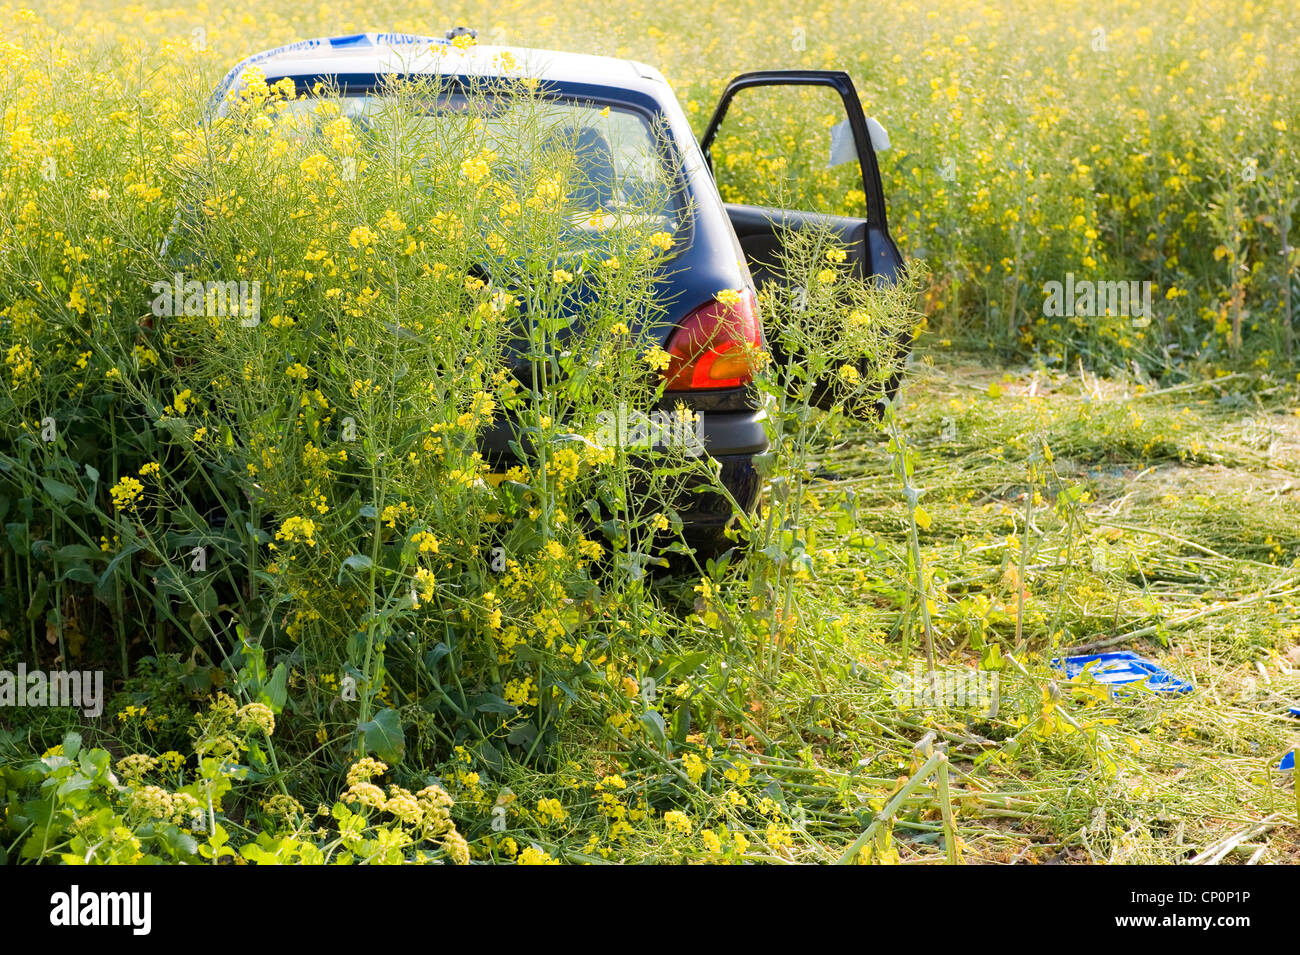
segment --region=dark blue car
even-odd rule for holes
[[[633,61],[571,53],[452,43],[461,27],[444,38],[398,34],[366,34],[304,41],[252,56],[235,66],[212,97],[217,112],[250,66],[257,66],[269,84],[290,77],[302,93],[322,82],[359,101],[378,92],[392,76],[436,75],[472,86],[497,77],[535,77],[556,109],[573,113],[571,148],[587,163],[592,205],[600,206],[605,181],[634,172],[639,160],[663,156],[666,137],[675,169],[666,170],[682,189],[673,226],[679,249],[662,275],[659,299],[668,309],[661,345],[673,357],[662,403],[666,409],[683,404],[699,415],[703,450],[720,464],[722,480],[742,507],[753,508],[760,490],[753,458],[767,449],[762,413],[753,396],[743,340],[760,347],[765,341],[757,310],[755,282],[781,281],[777,267],[786,230],[808,224],[831,227],[841,238],[856,274],[893,280],[904,264],[887,228],[885,205],[872,139],[884,132],[865,117],[852,81],[844,72],[791,70],[745,73],[728,83],[704,136],[698,141],[670,86],[656,69]],[[844,109],[841,138],[849,159],[860,167],[866,214],[861,218],[724,203],[713,178],[710,148],[729,106],[752,89],[769,86],[825,87],[837,96]],[[696,494],[680,509],[688,542],[707,555],[727,546],[722,532],[732,506],[718,495]],[[514,433],[509,421],[501,421],[481,439],[486,458],[505,469]],[[718,290],[740,290],[739,301],[718,301]]]

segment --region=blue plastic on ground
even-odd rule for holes
[[[1188,693],[1194,688],[1191,684],[1178,678],[1163,668],[1131,651],[1119,651],[1101,654],[1067,657],[1062,662],[1059,658],[1052,661],[1054,667],[1064,670],[1066,677],[1072,679],[1092,665],[1088,672],[1099,683],[1115,686],[1144,681],[1151,690],[1162,693]]]
[[[1278,767],[1279,771],[1293,770],[1295,767],[1295,750],[1291,749],[1282,759]],[[1300,707],[1290,707],[1289,711],[1292,716],[1300,718]]]

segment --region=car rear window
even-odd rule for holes
[[[341,115],[353,121],[361,138],[392,142],[392,137],[381,136],[380,125],[402,123],[400,139],[415,155],[454,148],[460,142],[486,143],[492,155],[492,173],[501,177],[526,176],[531,163],[544,162],[550,149],[574,156],[574,175],[566,182],[565,209],[573,229],[597,235],[624,221],[675,234],[682,224],[684,205],[678,155],[667,133],[642,112],[629,107],[553,96],[543,97],[477,92],[448,92],[414,98],[375,90],[339,93],[317,88],[319,95],[287,101],[279,117],[281,135],[309,134]]]

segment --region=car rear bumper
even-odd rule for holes
[[[715,458],[752,455],[767,451],[768,443],[763,424],[766,414],[762,409],[746,409],[742,411],[721,411],[697,410],[699,420],[692,443],[702,446],[704,452]],[[517,423],[509,419],[498,418],[479,437],[479,447],[485,459],[494,467],[508,467],[518,462],[518,457],[510,446],[519,440]],[[646,447],[644,433],[636,434],[637,420],[627,413],[617,414],[610,412],[606,433],[632,442],[627,450],[634,453]],[[672,405],[666,401],[655,411],[671,415]],[[641,415],[642,429],[650,418]]]
[[[719,464],[718,479],[743,510],[753,510],[759,495],[760,481],[753,457],[769,449],[764,426],[765,412],[760,409],[746,409],[741,411],[698,411],[697,440],[702,440],[703,450]],[[724,494],[707,490],[691,491],[691,485],[700,486],[704,478],[690,480],[675,506],[685,525],[688,538],[695,536],[694,531],[708,533],[720,531],[732,515],[732,504]],[[493,471],[504,471],[519,461],[510,444],[518,440],[515,422],[499,420],[480,436],[480,449]],[[640,446],[632,446],[627,449],[638,467],[652,468],[653,461],[639,454]],[[613,432],[622,435],[630,429],[619,425]],[[660,410],[666,410],[672,406],[666,400]]]
[[[760,409],[748,409],[741,412],[699,412],[705,450],[713,457],[759,454],[767,450],[768,442],[763,423],[767,413]]]
[[[719,530],[731,519],[733,512],[732,504],[724,495],[716,491],[700,491],[679,502],[678,512],[683,521],[685,534],[689,540],[701,533]],[[744,512],[752,511],[758,500],[760,488],[760,478],[754,462],[754,454],[713,455],[720,467],[718,479]]]

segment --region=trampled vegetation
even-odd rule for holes
[[[1010,5],[916,4],[866,28],[863,11],[808,3],[777,25],[761,0],[698,20],[683,3],[650,4],[613,26],[571,4],[551,12],[446,8],[431,25],[406,3],[339,4],[319,15],[276,1],[207,12],[69,2],[6,19],[0,172],[0,669],[105,671],[102,714],[49,707],[0,709],[0,853],[9,862],[1055,862],[1296,861],[1295,776],[1275,769],[1300,732],[1287,708],[1300,705],[1300,421],[1294,361],[1297,33],[1292,13],[1228,4],[1190,14],[1121,3],[1110,23],[1083,5],[1051,4],[1030,20]],[[255,82],[222,123],[201,123],[206,95],[234,60],[280,42],[374,28],[436,33],[457,21],[478,25],[481,40],[630,56],[661,67],[701,129],[724,80],[741,69],[790,65],[847,68],[894,142],[882,159],[890,214],[914,273],[896,290],[854,282],[829,236],[804,235],[784,264],[807,299],[762,298],[767,334],[798,364],[752,353],[773,447],[762,460],[763,506],[734,520],[734,549],[713,562],[691,555],[676,515],[684,495],[724,492],[703,456],[662,452],[648,470],[636,441],[601,439],[611,410],[649,411],[670,357],[654,344],[653,274],[675,255],[668,184],[635,214],[574,229],[561,200],[575,188],[573,157],[549,146],[552,119],[523,83],[511,121],[521,157],[499,155],[492,121],[420,124],[403,107],[431,90],[394,83],[379,120],[360,127],[328,89],[310,100]],[[717,145],[723,198],[845,212],[864,197],[802,144],[822,118],[803,108],[775,111]],[[1138,649],[1193,685],[1190,694],[1110,693],[1086,678],[1067,682],[1051,661],[1074,647]],[[1044,284],[1075,279],[1153,283],[1151,315],[1046,315]],[[524,423],[521,466],[495,476],[475,438],[502,414]],[[876,419],[866,414],[891,372],[895,337],[917,333],[901,398]],[[186,286],[184,280],[258,279],[256,290]],[[808,405],[831,382],[830,412]]]

